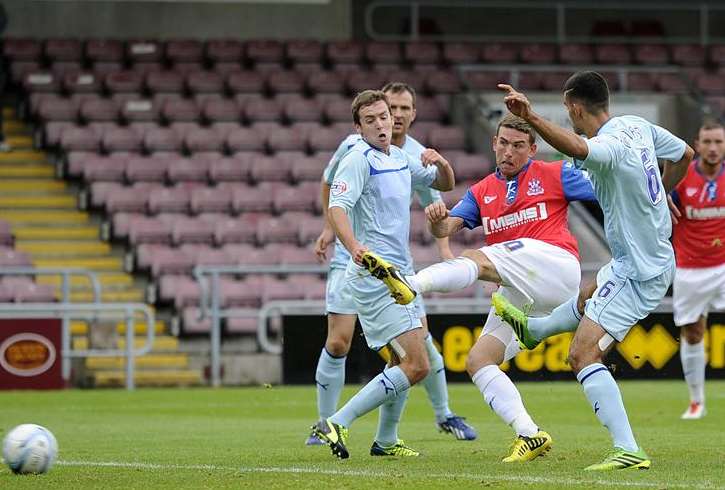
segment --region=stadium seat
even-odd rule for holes
[[[121,63],[124,58],[124,51],[123,44],[120,40],[106,39],[90,39],[85,42],[85,57],[90,63],[103,62],[110,62]]]
[[[261,186],[254,187],[244,186],[236,186],[232,192],[232,204],[233,210],[237,213],[244,213],[256,211],[261,212],[271,212],[273,205],[273,196],[269,189]]]
[[[157,41],[147,40],[132,40],[126,43],[126,55],[129,61],[135,66],[142,62],[158,62],[162,60],[163,53],[160,45]]]
[[[13,83],[21,84],[26,75],[29,73],[42,71],[41,63],[34,61],[15,61],[11,63],[10,68],[11,79]]]
[[[291,40],[286,42],[285,47],[285,54],[287,59],[291,62],[296,65],[300,63],[311,63],[318,64],[321,62],[322,54],[322,44],[316,40]]]
[[[192,271],[194,264],[191,257],[174,249],[160,249],[153,253],[151,260],[151,272],[153,277],[157,278],[164,274],[188,274]]]
[[[558,59],[561,64],[590,64],[594,62],[594,52],[591,46],[587,44],[569,43],[565,43],[560,45],[559,46],[559,50]]]
[[[657,44],[638,44],[633,46],[633,52],[634,61],[639,64],[650,65],[669,64],[669,50],[665,45]]]
[[[722,68],[725,64],[725,44],[712,44],[709,49],[708,58],[709,62]]]
[[[76,39],[49,39],[45,41],[44,50],[45,57],[51,62],[61,61],[70,62],[77,62],[81,60],[83,56],[83,52],[81,42]]]
[[[264,136],[253,128],[240,128],[235,130],[230,131],[226,139],[226,145],[230,152],[251,151],[264,151],[265,146]]]
[[[119,120],[119,108],[117,103],[110,99],[90,99],[81,103],[79,111],[81,118],[88,122],[114,122]]]
[[[683,44],[681,45],[676,45],[672,46],[672,60],[675,64],[698,67],[704,65],[706,57],[706,51],[704,47],[696,44]]]
[[[632,55],[628,46],[620,44],[597,44],[595,47],[595,58],[598,63],[605,64],[630,64],[632,60]]]
[[[241,41],[234,39],[211,39],[206,42],[205,49],[205,54],[207,59],[214,63],[233,63],[238,65],[243,56],[243,51],[244,47]]]
[[[190,206],[190,194],[189,190],[183,187],[162,187],[149,194],[148,201],[148,211],[153,214],[166,213],[188,213]]]
[[[292,122],[318,122],[322,120],[322,105],[320,101],[315,99],[299,99],[287,101],[284,106],[284,113],[287,119]]]
[[[106,75],[104,82],[107,90],[112,93],[130,93],[139,94],[143,88],[143,76],[140,72],[134,71],[118,71]]]
[[[364,46],[365,56],[370,63],[376,64],[380,63],[387,64],[394,64],[399,65],[403,60],[403,51],[400,44],[396,42],[369,42]]]
[[[14,301],[17,303],[30,303],[34,302],[39,303],[47,303],[56,301],[54,285],[30,283],[23,287],[14,288]]]
[[[40,61],[42,50],[42,46],[41,42],[35,39],[21,38],[6,38],[3,43],[2,50],[4,56],[11,62],[24,61]]]
[[[210,165],[208,161],[204,159],[175,158],[170,160],[167,169],[167,176],[170,182],[206,182]]]
[[[147,151],[151,153],[160,151],[169,152],[179,152],[182,148],[182,139],[178,136],[176,132],[169,128],[156,127],[148,129],[144,135],[143,144]]]
[[[254,63],[281,63],[284,58],[284,46],[279,40],[266,40],[260,39],[258,40],[252,40],[247,42],[245,48],[247,58]]]
[[[200,120],[201,112],[197,104],[193,100],[185,99],[172,99],[163,103],[161,111],[163,118],[170,123],[179,122],[195,122]]]
[[[100,138],[91,128],[77,127],[66,127],[60,135],[59,144],[64,151],[81,151],[96,152],[100,150]]]
[[[249,180],[249,174],[251,166],[251,159],[234,158],[223,158],[210,162],[209,169],[209,177],[212,182],[225,182],[229,181],[236,182],[245,182]]]
[[[327,44],[326,51],[327,57],[332,64],[358,64],[362,61],[363,53],[363,46],[360,42],[352,41],[332,41]]]
[[[50,72],[42,70],[44,71],[30,71],[25,74],[22,80],[22,84],[23,90],[27,93],[57,93],[60,91],[61,83],[61,79]]]
[[[505,43],[486,43],[482,45],[480,56],[482,61],[488,63],[514,63],[518,61],[519,46],[515,44]]]
[[[351,122],[352,120],[350,101],[341,97],[339,98],[331,98],[323,102],[323,112],[327,120],[331,122]]]
[[[129,182],[164,182],[166,177],[167,168],[169,163],[168,160],[156,157],[137,157],[129,159],[126,165],[126,177]]]
[[[227,78],[227,86],[230,92],[234,94],[243,93],[251,93],[256,94],[263,93],[266,88],[266,81],[264,75],[255,71],[236,71],[229,74]]]
[[[291,180],[291,168],[293,163],[286,159],[278,158],[267,156],[261,156],[253,160],[250,169],[250,178],[255,182],[286,182]]]
[[[221,94],[224,90],[224,81],[222,76],[218,73],[206,71],[197,71],[188,74],[186,77],[186,85],[189,91],[194,94]]]
[[[428,139],[431,147],[441,151],[454,150],[460,150],[465,149],[465,133],[462,127],[455,126],[451,126],[449,127],[441,127],[435,131],[431,132]]]
[[[472,71],[464,73],[464,79],[472,91],[473,90],[484,90],[488,91],[495,90],[498,83],[508,83],[510,80],[510,73],[502,71]]]
[[[125,159],[108,157],[95,154],[87,159],[78,173],[81,173],[85,181],[90,183],[95,182],[123,182],[125,175]]]
[[[725,93],[725,85],[723,82],[723,74],[719,73],[702,73],[697,77],[695,82],[698,89],[707,95],[719,95]]]
[[[208,212],[227,213],[231,210],[232,192],[228,188],[202,187],[191,191],[191,211],[196,214]]]
[[[214,125],[216,123],[224,122],[238,123],[241,121],[242,111],[240,107],[235,100],[225,99],[211,99],[203,102],[202,113],[205,119]],[[227,132],[223,134],[226,136]]]
[[[55,121],[76,122],[78,114],[78,105],[69,99],[59,98],[53,94],[48,94],[52,96],[38,101],[37,114],[40,119],[45,122],[50,121]]]
[[[165,49],[165,57],[173,64],[194,62],[198,63],[202,61],[203,57],[203,45],[200,41],[191,39],[173,39],[166,42]]]
[[[184,143],[188,151],[193,153],[197,152],[222,151],[224,147],[224,140],[217,132],[212,129],[206,128],[201,128],[188,131],[184,138]]]
[[[449,42],[443,43],[442,50],[442,58],[445,63],[451,65],[466,64],[470,64],[478,62],[480,49],[480,45],[472,43]]]
[[[434,71],[425,75],[425,88],[433,94],[455,94],[461,92],[461,82],[457,74],[452,71]]]
[[[23,252],[17,251],[13,249],[5,248],[0,248],[0,267],[10,268],[11,267],[31,267],[32,263],[29,255]],[[4,276],[3,282],[6,282],[8,278]]]
[[[174,244],[187,243],[213,243],[214,237],[214,224],[202,219],[194,218],[180,218],[173,223],[172,228],[172,240]]]
[[[116,152],[140,152],[142,147],[142,141],[140,136],[134,131],[128,128],[114,128],[104,133],[102,137],[102,146],[105,151],[109,153]]]
[[[244,107],[244,111],[246,119],[251,122],[268,121],[278,121],[282,120],[283,110],[282,104],[277,99],[258,99],[254,99],[248,100]]]
[[[299,159],[295,162],[291,169],[291,176],[293,181],[298,183],[303,182],[319,182],[324,168],[327,162],[322,158],[318,156],[310,156]]]
[[[304,90],[305,79],[301,74],[295,71],[276,71],[269,74],[267,78],[267,84],[270,90],[274,93],[300,93]]]
[[[96,93],[100,91],[101,85],[101,81],[95,74],[87,72],[79,72],[77,73],[67,74],[63,79],[63,88],[70,93]]]
[[[147,188],[141,187],[115,187],[109,189],[105,200],[107,212],[112,213],[120,212],[137,213],[143,213],[147,211],[148,192]]]
[[[293,127],[291,128],[284,127],[276,131],[268,133],[266,139],[267,145],[270,150],[274,152],[287,151],[299,151],[304,152],[307,148],[307,143],[305,137],[300,131]]]
[[[319,184],[315,183],[306,183],[298,186],[283,187],[275,191],[273,197],[273,208],[276,213],[281,214],[291,211],[298,211],[311,213],[316,210],[319,192]]]

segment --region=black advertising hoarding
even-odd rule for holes
[[[619,379],[655,378],[682,378],[682,373],[679,352],[679,329],[675,327],[670,313],[654,313],[635,326],[624,341],[616,346],[605,361]],[[283,318],[283,383],[288,384],[312,384],[320,351],[324,344],[328,320],[323,316],[289,316]],[[431,332],[443,356],[448,380],[454,382],[466,382],[470,380],[464,368],[468,352],[480,333],[486,315],[428,315]],[[524,351],[501,367],[515,380],[535,380],[574,379],[566,360],[569,346],[573,334],[562,334],[548,339],[532,351]],[[346,380],[349,384],[365,382],[382,370],[384,361],[366,346],[358,325],[346,366]],[[706,335],[707,377],[725,378],[725,313],[710,314],[708,331]]]

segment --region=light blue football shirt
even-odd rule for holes
[[[405,273],[412,273],[413,269],[409,249],[410,215],[410,203],[413,187],[421,186],[430,187],[437,177],[437,168],[433,166],[424,167],[419,161],[398,147],[391,145],[387,154],[361,140],[346,152],[339,164],[331,186],[329,207],[342,207],[350,218],[356,239],[384,258],[397,266]],[[359,266],[349,260],[348,270],[360,270]]]
[[[342,141],[331,158],[323,173],[323,177],[326,183],[331,186],[333,182],[340,162],[343,156],[358,142],[363,138],[358,134],[351,134]],[[440,192],[425,185],[414,185],[413,189],[422,207],[425,207],[434,202],[442,200]],[[335,246],[335,250],[330,265],[331,268],[346,268],[350,258],[349,254],[342,243],[336,237]],[[420,156],[425,149],[423,145],[410,136],[406,136],[406,139],[402,149],[416,160],[420,162]]]
[[[652,124],[640,117],[629,115],[611,118],[599,130],[596,136],[586,141],[590,152],[584,161],[575,161],[576,165],[588,170],[599,203],[603,211],[606,237],[613,257],[613,273],[639,281],[651,279],[670,269],[674,260],[674,254],[669,239],[671,235],[671,220],[666,197],[658,165],[658,159],[677,161],[683,157],[687,144],[661,127]]]

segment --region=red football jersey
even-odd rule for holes
[[[519,173],[516,179],[508,181],[496,173],[489,175],[471,187],[469,191],[477,203],[480,214],[480,223],[484,230],[486,243],[489,245],[521,238],[533,238],[563,248],[579,258],[577,241],[568,228],[568,200],[562,181],[562,167],[565,162],[548,162],[533,160]],[[591,184],[585,180],[586,194],[591,193]]]
[[[725,264],[725,165],[715,178],[710,180],[700,173],[696,161],[691,163],[685,176],[675,189],[675,199],[682,214],[678,224],[673,227],[673,242],[677,267],[690,268],[712,267]]]

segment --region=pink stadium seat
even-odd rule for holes
[[[52,62],[55,61],[72,61],[74,62],[82,60],[82,46],[79,40],[73,39],[47,39],[45,43],[44,51],[46,58]]]
[[[121,71],[110,73],[105,77],[105,87],[112,93],[140,93],[143,87],[143,77],[141,73],[134,71]]]
[[[685,44],[683,45],[674,45],[672,48],[672,61],[677,64],[687,66],[703,66],[706,58],[706,51],[704,47],[696,44]]]
[[[117,121],[119,118],[119,108],[116,102],[110,99],[89,99],[80,104],[80,116],[85,120],[91,122],[108,122]]]
[[[232,207],[236,213],[256,211],[259,212],[270,212],[273,207],[273,196],[269,189],[260,186],[254,187],[248,187],[235,187],[232,192]]]
[[[437,44],[430,42],[409,42],[404,44],[404,55],[407,61],[414,64],[437,64],[440,60],[441,53]]]
[[[7,246],[12,246],[14,241],[13,236],[11,225],[6,221],[0,220],[0,244]]]
[[[194,189],[191,194],[191,209],[194,214],[208,212],[228,213],[231,209],[232,193],[229,189],[224,188],[202,187],[203,188]]]
[[[157,41],[145,40],[131,40],[126,45],[126,53],[129,60],[135,65],[141,62],[159,62],[162,58],[162,50],[160,45]]]
[[[189,212],[190,194],[189,190],[183,187],[163,187],[152,192],[148,198],[148,208],[149,212],[154,214],[163,213],[185,213]]]
[[[100,91],[101,83],[97,76],[92,73],[84,72],[77,73],[69,74],[63,78],[63,86],[66,91],[70,93],[96,93]]]
[[[285,300],[300,299],[304,297],[304,288],[299,285],[286,280],[265,277],[263,284],[262,302],[278,300]]]
[[[250,170],[250,178],[256,182],[286,182],[290,180],[290,174],[292,163],[286,159],[264,156],[256,158],[252,163]]]
[[[182,75],[175,71],[154,71],[147,74],[146,79],[146,87],[153,93],[181,93],[184,88],[184,79]]]
[[[317,263],[316,257],[313,249],[306,247],[305,248],[294,245],[283,245],[280,250],[280,265],[311,265]]]
[[[595,57],[598,63],[607,64],[629,64],[632,60],[632,56],[628,46],[619,44],[599,44],[595,46]]]
[[[193,121],[174,121],[169,124],[169,128],[173,131],[183,140],[188,132],[196,130],[201,129],[201,125],[197,122]]]
[[[133,213],[119,212],[112,215],[112,225],[113,235],[115,238],[128,239],[130,224],[134,220],[145,217],[139,213]],[[93,184],[93,186],[101,185],[105,185],[105,183],[98,184]]]
[[[162,301],[169,302],[174,302],[174,306],[178,309],[191,305],[198,305],[200,298],[200,288],[194,279],[186,275],[172,274],[165,274],[158,279],[159,296]]]
[[[132,245],[147,244],[169,244],[171,239],[172,224],[159,217],[153,218],[142,216],[140,217],[132,217],[129,221],[129,234],[128,232],[129,241]],[[149,261],[153,264],[154,255],[161,249],[153,248],[150,250]]]
[[[142,188],[124,187],[117,187],[109,189],[106,198],[106,209],[108,213],[122,212],[141,213],[146,212],[148,196],[148,191]]]
[[[102,139],[102,145],[105,151],[110,153],[115,152],[140,152],[142,145],[141,137],[135,132],[128,128],[115,128],[104,133]]]
[[[167,169],[167,176],[171,182],[206,182],[207,176],[210,164],[205,160],[192,160],[185,158],[175,158],[169,161]]]
[[[715,44],[710,46],[708,57],[709,61],[714,65],[718,65],[721,67],[725,65],[725,44]]]
[[[176,99],[174,100],[168,100],[163,103],[161,111],[164,118],[171,123],[176,122],[194,122],[199,120],[201,113],[199,108],[193,100],[183,99]]]
[[[540,90],[542,86],[542,79],[544,75],[542,72],[522,71],[519,76],[518,87],[523,90],[532,91]]]
[[[91,198],[91,205],[95,208],[101,208],[106,206],[109,194],[113,191],[124,188],[122,184],[114,182],[94,182],[90,184]]]
[[[652,74],[644,72],[642,73],[634,72],[632,73],[628,73],[627,80],[628,90],[632,91],[651,92],[657,89],[654,78]]]
[[[574,73],[570,72],[546,72],[542,74],[541,81],[541,85],[544,90],[549,91],[553,91],[560,92],[562,89],[566,81]]]
[[[231,152],[246,151],[263,151],[264,149],[265,141],[263,136],[253,128],[241,128],[237,130],[232,130],[227,136],[226,143],[228,148]]]
[[[201,62],[203,57],[203,46],[201,42],[197,40],[187,39],[175,39],[166,42],[165,50],[166,58],[174,64],[182,62]]]
[[[468,72],[464,74],[464,79],[472,90],[486,90],[491,91],[496,89],[497,84],[502,83],[508,83],[510,80],[510,73],[502,71],[477,71],[473,72]]]
[[[61,132],[59,144],[66,151],[82,151],[97,152],[100,148],[100,138],[91,128],[75,127],[68,127]]]
[[[85,181],[90,182],[123,182],[125,174],[125,161],[120,159],[95,155],[86,161],[82,169],[82,174]]]
[[[421,121],[440,121],[446,118],[447,114],[438,99],[432,97],[418,96],[416,103],[416,120]]]
[[[294,63],[320,63],[322,56],[322,46],[320,42],[316,40],[291,40],[286,43],[285,51],[287,59]]]
[[[137,157],[129,160],[126,166],[126,177],[129,182],[162,182],[165,180],[167,168],[169,163],[168,160],[159,158]]]
[[[713,73],[701,73],[695,80],[697,88],[707,95],[717,95],[725,93],[725,83],[723,83],[723,74]]]
[[[638,44],[633,46],[634,56],[634,60],[636,63],[649,65],[658,64],[665,64],[669,63],[669,52],[667,46],[659,44]]]
[[[159,128],[151,129],[145,132],[144,139],[144,146],[149,152],[164,151],[180,151],[182,147],[182,139],[178,136],[176,132],[171,129],[158,127]]]
[[[299,73],[295,71],[281,71],[277,72],[273,72],[268,75],[267,82],[268,86],[273,93],[301,93],[304,88],[304,77]]]
[[[324,219],[318,216],[307,215],[299,221],[298,236],[298,240],[300,244],[305,245],[315,241],[323,229]]]
[[[586,44],[564,43],[559,46],[559,53],[558,58],[560,63],[565,64],[591,64],[594,60],[594,51],[590,45]]]
[[[535,43],[533,44],[525,44],[521,46],[520,55],[522,62],[527,64],[531,63],[536,64],[550,64],[555,62],[557,53],[556,45],[552,44]]]
[[[314,156],[312,157],[305,157],[296,161],[291,169],[291,177],[296,182],[319,182],[324,168],[327,162],[320,157]]]
[[[334,99],[329,99],[323,103],[323,111],[327,119],[332,122],[352,122],[351,105],[350,101],[342,98],[336,98]]]
[[[241,71],[230,73],[227,79],[227,85],[230,91],[235,94],[240,93],[252,93],[256,94],[261,93],[265,90],[266,83],[265,78],[261,73],[253,71]]]
[[[284,56],[284,46],[280,41],[274,40],[253,40],[246,43],[246,57],[250,60],[256,63],[282,63]]]
[[[480,45],[471,43],[448,42],[443,44],[443,51],[442,53],[443,61],[451,65],[476,63],[479,59]]]
[[[276,213],[281,214],[290,211],[298,211],[311,213],[315,211],[319,197],[319,184],[315,183],[308,183],[297,186],[292,186],[280,188],[274,192],[273,201],[273,207]]]
[[[197,307],[188,307],[183,309],[182,314],[183,331],[188,334],[208,334],[211,329],[212,322],[209,316],[202,318],[200,314],[200,309]]]
[[[317,122],[322,120],[322,105],[317,99],[298,99],[288,101],[284,107],[284,112],[287,119],[293,122],[302,121],[310,121]]]
[[[266,138],[267,144],[271,151],[275,152],[284,151],[305,151],[307,147],[306,140],[301,132],[292,128],[282,128],[276,131],[268,133]]]
[[[11,249],[5,248],[0,248],[0,267],[8,268],[11,267],[28,267],[32,266],[32,263],[29,254]],[[8,279],[5,277],[4,282]]]
[[[244,110],[246,119],[252,122],[263,121],[278,121],[282,119],[283,109],[281,103],[275,99],[251,99],[245,105]]]
[[[399,43],[393,42],[368,42],[365,46],[365,56],[371,63],[396,64],[400,64],[403,60],[403,51]]]
[[[128,123],[144,121],[158,121],[160,114],[160,109],[152,100],[146,99],[138,99],[134,100],[127,100],[121,107],[121,117]]]
[[[52,96],[38,101],[37,114],[42,121],[63,121],[72,122],[76,121],[78,114],[78,108],[76,104],[69,99],[58,98],[53,94],[47,94]]]
[[[14,301],[17,303],[47,303],[56,301],[54,285],[40,284],[31,283],[24,287],[20,287],[14,290]]]
[[[238,63],[241,59],[243,55],[243,46],[242,42],[235,39],[212,39],[207,41],[205,47],[206,57],[214,63],[221,62],[228,63],[233,62]]]
[[[493,170],[491,163],[486,156],[478,154],[472,154],[468,155],[462,155],[450,160],[452,165],[455,165],[456,180],[459,182],[472,181],[477,181],[483,178]]]
[[[42,53],[42,47],[41,42],[35,39],[17,38],[6,38],[3,43],[2,50],[4,56],[13,62],[18,61],[39,61]]]
[[[257,229],[256,236],[259,244],[274,243],[297,243],[298,239],[298,225],[297,220],[290,216],[291,212],[280,217],[275,217],[264,220],[260,220],[257,224]]]
[[[118,40],[100,39],[88,39],[85,44],[85,57],[91,62],[122,62],[124,55],[123,46],[122,42]]]
[[[108,74],[122,71],[125,68],[121,62],[95,62],[92,67],[92,71],[100,80],[104,80]]]
[[[352,41],[332,41],[327,44],[326,54],[331,63],[336,64],[357,64],[362,61],[363,51],[363,47],[360,42]]]
[[[188,151],[195,152],[222,151],[225,143],[215,130],[205,128],[192,130],[186,133],[184,140],[185,145]]]
[[[41,64],[36,61],[14,61],[10,66],[11,80],[15,83],[20,84],[24,78],[26,74],[33,72],[38,72],[42,71]]]
[[[197,72],[189,73],[186,78],[186,84],[190,92],[195,94],[206,93],[222,93],[224,90],[224,81],[221,75],[214,72],[201,71]]]
[[[369,72],[363,71],[355,72],[349,75],[346,81],[349,90],[353,93],[357,93],[370,88],[371,87],[377,88],[382,87],[383,84],[387,82],[388,78],[387,74],[376,71]],[[351,103],[348,99],[348,105]]]
[[[480,54],[482,61],[489,63],[514,63],[518,61],[519,46],[515,44],[505,43],[486,43],[482,46]]]
[[[224,158],[210,162],[209,169],[209,177],[211,181],[216,182],[236,181],[245,182],[249,179],[249,175],[251,164],[250,160],[237,158]]]
[[[307,76],[306,85],[309,90],[314,93],[342,93],[345,89],[345,81],[342,75],[339,73],[331,71],[320,71],[311,73]]]
[[[30,93],[56,93],[60,91],[60,78],[50,72],[42,70],[44,71],[30,71],[25,74],[22,81],[22,85],[25,92]]]
[[[215,243],[222,245],[230,243],[254,243],[256,239],[256,223],[249,222],[253,217],[248,213],[240,218],[228,218],[215,222],[214,239]]]
[[[436,149],[445,151],[448,150],[460,150],[465,148],[465,134],[462,127],[452,126],[450,127],[442,127],[429,135],[430,146]]]
[[[434,71],[425,75],[425,86],[427,90],[434,94],[453,94],[461,92],[461,82],[457,74],[451,71]]]
[[[187,243],[213,243],[214,233],[214,224],[204,220],[195,218],[182,218],[175,221],[172,226],[172,240],[174,244]]]
[[[154,278],[156,278],[164,274],[187,274],[191,272],[194,264],[192,258],[176,249],[159,249],[153,253],[151,260],[151,272]]]

